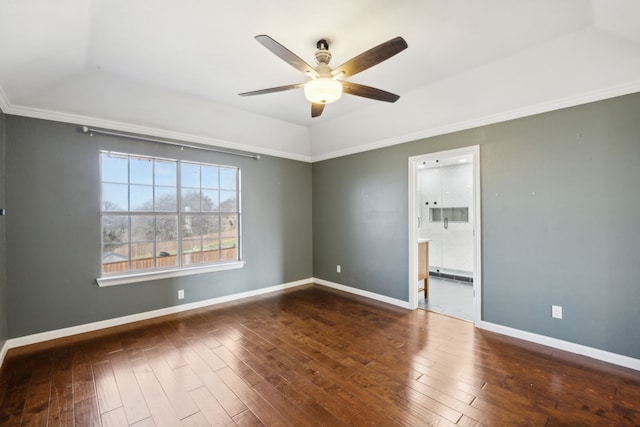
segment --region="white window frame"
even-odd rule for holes
[[[245,263],[242,259],[242,220],[241,197],[241,168],[233,166],[166,158],[105,150],[100,150],[100,179],[101,191],[100,204],[101,256],[101,276],[95,280],[100,287],[120,285],[169,278],[220,271],[243,268]],[[103,210],[102,190],[103,184],[102,158],[103,154],[126,156],[129,160],[133,157],[155,160],[176,162],[176,196],[177,204],[175,214],[177,218],[177,244],[178,252],[176,256],[178,263],[182,264],[182,220],[185,213],[181,207],[181,165],[185,163],[225,168],[237,169],[237,215],[238,219],[237,230],[237,259],[229,261],[219,261],[208,263],[188,265],[180,265],[162,268],[157,267],[145,270],[136,270],[120,273],[109,274],[102,271],[103,267],[104,245],[103,216],[115,215],[129,217],[142,214],[151,216],[166,215],[167,211],[157,211],[141,212],[132,210],[130,205],[126,211],[113,211]],[[130,176],[126,185],[131,186]],[[131,234],[127,237],[131,242]]]

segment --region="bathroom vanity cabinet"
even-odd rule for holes
[[[428,298],[429,288],[429,241],[425,239],[426,240],[420,240],[418,244],[418,280],[423,280],[424,285],[422,289],[420,289],[424,291],[424,296],[426,300]]]

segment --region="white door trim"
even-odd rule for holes
[[[418,252],[417,248],[418,230],[418,218],[416,214],[417,203],[417,166],[419,162],[445,157],[471,154],[473,158],[474,204],[473,224],[474,234],[473,276],[474,298],[474,309],[473,324],[480,327],[482,321],[481,244],[481,197],[480,174],[480,146],[476,145],[462,148],[408,157],[408,170],[409,232],[409,307],[415,310],[418,306]]]

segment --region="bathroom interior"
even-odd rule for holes
[[[469,321],[473,320],[474,219],[474,187],[473,158],[472,154],[425,159],[417,164],[418,245],[421,246],[419,253],[428,253],[428,279],[419,283],[419,307]]]

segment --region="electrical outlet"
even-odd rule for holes
[[[562,307],[563,306],[560,306],[552,305],[552,317],[554,318],[561,319],[563,318]]]
[[[180,289],[182,290],[178,290],[178,299],[183,299],[184,297],[184,290]]]
[[[337,265],[337,273],[341,273],[341,265]]]

